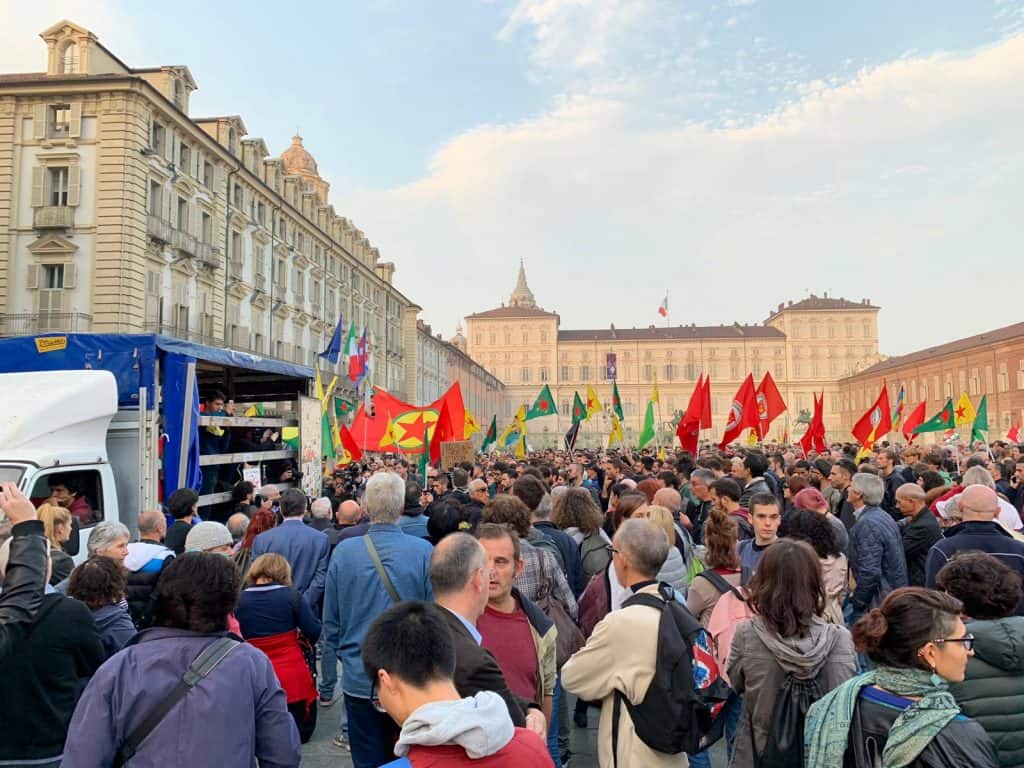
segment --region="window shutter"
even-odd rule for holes
[[[43,207],[45,200],[45,178],[46,168],[41,166],[37,166],[32,169],[32,207]]]
[[[33,107],[33,135],[34,139],[41,139],[45,138],[46,132],[46,128],[47,104],[35,104]]]
[[[71,165],[68,170],[68,186],[67,205],[71,207],[79,205],[81,180],[81,168],[76,165]]]
[[[57,289],[45,289],[40,291],[39,296],[39,313],[59,313],[64,311],[64,291]]]
[[[76,264],[70,262],[64,264],[63,277],[63,288],[66,290],[74,289],[77,285],[77,269]]]
[[[36,290],[39,288],[40,266],[36,264],[28,264],[27,281],[27,288],[31,290]]]
[[[81,112],[81,103],[74,103],[70,105],[69,116],[69,125],[68,136],[76,138],[81,136],[81,123],[82,119]]]

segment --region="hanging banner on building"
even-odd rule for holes
[[[608,380],[613,380],[617,379],[617,353],[608,353],[606,356],[606,374],[605,378]]]

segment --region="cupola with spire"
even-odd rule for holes
[[[523,259],[521,258],[517,282],[509,300],[509,306],[533,308],[537,306],[534,296],[527,284]]]

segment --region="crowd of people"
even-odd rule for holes
[[[325,475],[322,495],[311,500],[297,488],[236,483],[224,523],[204,518],[196,489],[178,489],[160,509],[141,511],[132,531],[116,520],[94,523],[78,565],[69,550],[75,511],[50,499],[38,509],[10,482],[1,486],[0,663],[6,694],[0,698],[0,765],[67,766],[161,765],[296,766],[321,717],[337,724],[334,744],[359,768],[389,765],[584,766],[572,752],[572,731],[597,720],[598,765],[621,768],[669,766],[925,766],[1024,766],[1024,456],[1020,445],[998,443],[927,448],[880,446],[866,457],[849,444],[807,457],[785,446],[674,453],[666,458],[624,451],[538,451],[521,460],[494,454],[444,470],[428,465],[422,478],[402,456],[382,455]]]

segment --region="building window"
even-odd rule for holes
[[[62,50],[60,64],[60,72],[64,74],[78,73],[79,69],[79,63],[78,48],[77,44],[73,42],[69,42]]]
[[[179,146],[179,161],[178,165],[180,170],[191,175],[191,154],[189,146],[183,143]]]
[[[865,322],[862,326],[862,333],[865,338],[869,338],[871,335],[871,329],[870,324]]]
[[[546,367],[541,367],[539,370],[539,378],[540,382],[549,382],[549,369]]]
[[[151,126],[151,134],[150,141],[151,147],[157,155],[164,155],[165,130],[164,126],[154,119]]]
[[[853,327],[852,323],[845,323],[845,334],[846,338],[853,338]]]
[[[511,345],[511,333],[507,332],[504,335],[504,341],[505,345]]]
[[[178,197],[177,200],[177,225],[179,230],[183,232],[188,232],[188,202],[184,198]]]
[[[523,383],[529,383],[531,378],[530,373],[530,368],[526,367],[522,367],[520,373],[520,381]]]
[[[69,135],[71,109],[69,104],[57,104],[49,106],[48,136],[52,137],[58,137]]]
[[[244,193],[241,185],[236,182],[234,185],[233,191],[232,204],[235,209],[240,209],[244,208]]]
[[[65,264],[48,264],[41,267],[41,283],[40,288],[44,290],[63,290],[64,286]]]
[[[569,366],[562,366],[560,379],[563,381],[571,381],[571,370]]]
[[[654,366],[650,364],[644,364],[643,369],[644,381],[653,381],[653,376]],[[649,352],[645,354],[649,355]]]
[[[523,332],[522,335],[522,344],[527,345],[529,342],[529,335],[527,332]]]
[[[570,402],[566,399],[562,399],[561,404],[560,413],[565,414],[570,414]]]
[[[663,376],[666,381],[669,381],[673,380],[675,371],[673,364],[668,364],[664,366],[664,372]]]
[[[736,380],[740,378],[740,365],[738,361],[734,360],[730,362],[730,377],[732,380]]]
[[[69,180],[69,168],[66,166],[49,167],[50,201],[50,206],[66,206],[69,204],[68,200]]]
[[[212,190],[214,183],[214,168],[213,164],[207,161],[203,161],[203,185]]]
[[[149,188],[149,204],[148,211],[150,215],[160,217],[162,210],[162,187],[157,181],[150,181]]]
[[[998,392],[1006,392],[1009,388],[1008,373],[1006,363],[1000,363],[1000,367],[998,375]]]
[[[212,243],[213,236],[212,229],[212,217],[204,211],[201,215],[201,233],[202,242],[208,244]]]
[[[580,367],[580,380],[584,382],[590,382],[590,367],[585,365]]]
[[[811,338],[818,338],[818,328],[816,324],[812,323],[810,327],[810,334]]]
[[[1019,367],[1017,371],[1017,389],[1024,389],[1024,359],[1019,360]]]

